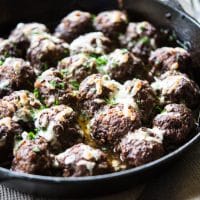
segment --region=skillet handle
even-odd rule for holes
[[[169,6],[176,9],[185,13],[185,11],[181,5],[177,0],[158,0]]]

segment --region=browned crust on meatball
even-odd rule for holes
[[[16,46],[11,40],[8,39],[0,41],[0,61],[3,62],[6,58],[11,57],[23,57],[23,55],[22,50],[18,49]]]
[[[65,105],[60,105],[58,106],[53,106],[50,108],[45,109],[41,111],[36,115],[35,126],[37,130],[39,135],[46,138],[46,139],[50,145],[51,151],[57,153],[73,145],[82,141],[83,137],[82,132],[77,122],[77,118],[76,114],[72,108]]]
[[[110,11],[105,11],[98,14],[94,21],[94,25],[96,30],[99,31],[103,32],[106,36],[113,38],[116,38],[119,34],[120,33],[125,31],[128,21],[128,19],[125,13],[118,10],[114,10]]]
[[[90,54],[101,55],[108,53],[112,51],[113,45],[110,39],[100,32],[91,32],[84,35],[79,36],[79,37],[72,41],[72,42],[70,45],[70,52],[73,56],[73,54],[84,53]]]
[[[185,74],[184,74],[177,72],[167,72],[164,74],[152,84],[152,86],[157,93],[160,98],[161,103],[165,105],[171,103],[182,103],[186,105],[187,107],[191,108],[195,108],[199,105],[200,99],[200,89],[198,85]]]
[[[145,22],[133,23],[129,23],[125,34],[123,36],[123,34],[119,36],[119,39],[122,47],[124,47],[133,52],[136,56],[137,56],[144,60],[142,61],[147,61],[148,59],[148,57],[151,51],[152,50],[156,49],[158,44],[158,34],[156,29],[153,25],[148,22],[144,21]]]
[[[48,33],[49,31],[47,27],[43,24],[39,23],[19,23],[11,33],[9,36],[9,38],[17,47],[17,48],[22,50],[25,56],[26,51],[28,48],[30,44],[30,41],[33,35],[45,33]]]
[[[74,39],[82,34],[86,33],[92,30],[92,16],[90,13],[77,10],[70,13],[65,17],[61,20],[60,24],[56,27],[55,32],[55,36],[56,36],[66,41],[66,42],[70,42]]]
[[[126,135],[128,132],[133,130],[141,126],[140,116],[134,108],[126,107],[126,105],[124,105],[118,104],[120,105],[112,106],[107,106],[103,109],[98,112],[91,121],[90,124],[90,133],[96,143],[103,145],[109,145],[113,146],[118,143],[118,142],[122,136]]]
[[[63,59],[64,57],[68,56],[69,52],[69,47],[67,43],[66,43],[62,40],[48,34],[42,33],[44,34],[35,35],[32,37],[30,46],[27,51],[27,58],[30,62],[34,68],[37,74],[39,74],[43,71],[49,69],[47,68],[56,67],[59,60]]]
[[[164,143],[167,145],[173,145],[171,144],[177,145],[183,143],[188,137],[192,130],[194,130],[195,125],[195,121],[192,115],[192,111],[182,104],[170,104],[166,106],[165,105],[164,111],[156,116],[153,121],[153,126],[163,130],[164,138]]]
[[[82,143],[75,145],[64,152],[56,156],[56,159],[60,168],[62,169],[62,173],[64,177],[73,176],[77,177],[80,176],[88,176],[106,173],[109,171],[109,165],[108,165],[106,156],[101,150],[97,149],[95,149],[89,146]]]
[[[15,155],[12,165],[11,169],[14,171],[32,174],[44,175],[48,175],[50,173],[51,163],[51,159],[48,147],[48,144],[44,138],[40,137],[34,140],[24,140],[18,148]]]
[[[190,65],[191,67],[191,59],[190,55],[187,51],[182,48],[178,47],[174,48],[168,47],[164,47],[157,49],[151,53],[149,60],[149,63],[152,67],[151,73],[154,75],[158,76],[167,71],[171,71],[178,70],[183,72],[187,71],[187,69]]]
[[[120,157],[122,161],[127,163],[129,167],[134,167],[142,165],[157,159],[164,155],[164,149],[161,141],[154,136],[154,131],[150,129],[144,128],[140,128],[134,132],[130,132],[125,136],[122,139],[119,145]]]
[[[5,117],[5,118],[0,119],[0,155],[1,153],[0,160],[0,164],[7,162],[11,162],[13,155],[14,139],[16,136],[20,136],[23,131],[19,124],[14,121],[9,117]]]
[[[1,87],[0,92],[0,97],[11,94],[13,91],[18,90],[24,89],[31,90],[33,89],[33,83],[35,79],[35,74],[32,67],[31,67],[29,62],[24,61],[23,59],[17,58],[7,58],[3,64],[0,68],[0,83]]]
[[[51,68],[45,71],[39,76],[34,85],[35,87],[35,92],[37,93],[37,97],[48,107],[52,106],[53,105],[58,105],[63,104],[75,106],[76,104],[77,99],[76,94],[72,89],[64,78],[62,74],[57,69]]]
[[[125,82],[124,87],[128,94],[126,95],[130,95],[133,99],[137,105],[140,113],[141,113],[141,117],[144,123],[148,123],[152,116],[153,117],[155,113],[155,108],[159,103],[158,98],[157,100],[156,94],[153,89],[149,84],[147,81],[145,81],[137,79],[132,79],[134,80]]]
[[[67,82],[77,81],[79,83],[83,80],[89,75],[97,73],[96,66],[97,66],[94,58],[93,58],[88,55],[82,54],[79,54],[75,55],[65,58],[59,62],[57,69],[63,74],[64,77]]]

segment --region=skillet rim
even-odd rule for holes
[[[137,167],[124,170],[117,172],[110,173],[106,174],[92,176],[80,177],[60,177],[48,176],[36,175],[24,173],[16,172],[6,168],[0,167],[0,183],[2,183],[13,180],[18,179],[22,179],[25,181],[36,181],[34,182],[41,181],[39,182],[59,183],[78,182],[99,181],[117,178],[123,176],[127,176],[135,174],[138,174],[151,169],[154,168],[158,167],[163,164],[167,163],[181,155],[184,152],[190,149],[194,145],[198,142],[200,141],[200,125],[199,123],[197,128],[198,130],[196,134],[184,144],[180,146],[180,147],[156,160]],[[200,23],[194,18],[187,13],[182,9],[175,7],[171,6],[164,1],[159,1],[162,5],[171,9],[183,16],[189,21],[193,24],[200,29]]]

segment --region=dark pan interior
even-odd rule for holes
[[[53,197],[63,196],[61,197],[72,196],[80,197],[103,194],[121,190],[146,180],[150,175],[162,172],[169,164],[173,160],[178,157],[200,140],[200,133],[199,133],[184,145],[175,151],[164,157],[156,161],[134,169],[127,170],[122,172],[99,176],[79,178],[57,178],[37,176],[14,173],[0,167],[0,181],[9,187],[17,189],[23,192],[31,193],[36,195],[40,195]],[[69,12],[75,9],[79,9],[97,13],[103,10],[118,9],[118,4],[117,0],[50,0],[19,0],[0,0],[0,14],[1,12],[0,25],[1,29],[0,34],[5,37],[15,26],[19,22],[27,22],[38,21],[46,24],[51,28],[53,28],[57,22]],[[175,7],[168,1],[168,6],[156,0],[125,0],[123,6],[128,12],[130,17],[135,20],[144,19],[149,21],[158,26],[170,28],[174,30],[181,41],[185,43],[191,52],[195,67],[191,69],[195,71],[196,80],[199,82],[200,50],[200,26],[197,22]]]

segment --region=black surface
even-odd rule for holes
[[[138,183],[144,181],[150,176],[156,173],[162,173],[167,166],[174,160],[179,157],[195,143],[200,140],[200,132],[198,134],[177,150],[165,156],[160,159],[140,167],[111,174],[98,176],[77,178],[61,178],[37,176],[12,172],[6,169],[0,168],[0,181],[7,186],[26,193],[31,193],[35,195],[39,195],[51,197],[68,197],[74,196],[79,197],[96,195],[100,195],[113,192],[118,192]],[[117,8],[117,1],[111,0],[56,0],[33,0],[0,0],[0,11],[1,15],[0,20],[1,34],[6,35],[19,22],[37,21],[46,23],[51,27],[70,11],[76,9],[80,9],[95,12]],[[196,67],[196,78],[198,78],[198,74],[200,59],[200,25],[194,20],[182,11],[180,7],[170,1],[166,1],[166,4],[155,0],[124,0],[124,6],[128,11],[130,16],[135,19],[139,17],[150,21],[158,26],[167,27],[175,30],[180,40],[184,41],[188,45]]]

